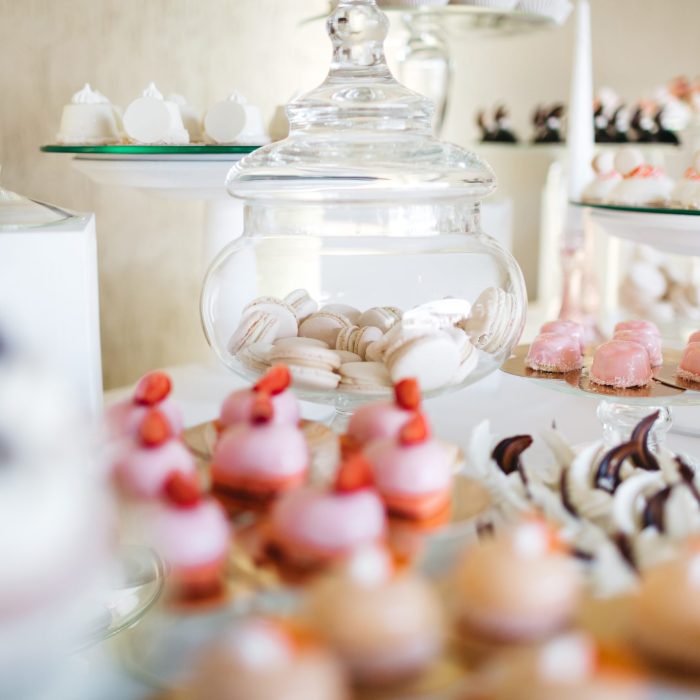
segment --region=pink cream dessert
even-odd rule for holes
[[[361,455],[353,455],[340,465],[332,490],[311,486],[293,490],[276,502],[271,514],[270,531],[270,545],[292,564],[305,567],[313,567],[343,559],[360,546],[371,544],[382,544],[386,535],[386,519],[384,506],[377,492],[373,489],[371,468]]]
[[[684,379],[696,382],[700,382],[700,342],[690,342],[684,350],[677,371],[678,376]]]
[[[559,333],[545,332],[539,334],[532,342],[525,360],[526,366],[537,371],[560,373],[570,372],[581,368],[583,363],[580,344],[580,339],[572,335],[566,335]]]
[[[274,409],[273,423],[278,424],[284,424],[297,426],[301,417],[299,402],[292,392],[287,390],[291,383],[291,376],[288,368],[284,365],[276,365],[269,370],[253,387],[235,391],[228,396],[222,405],[218,427],[222,429],[250,421],[255,400],[260,394],[265,393],[271,396]]]
[[[688,340],[688,344],[695,342],[700,342],[700,330],[693,332],[690,336]]]
[[[185,445],[178,439],[173,437],[171,426],[166,416],[157,408],[150,408],[140,424],[137,439],[124,450],[124,454],[118,458],[115,467],[114,476],[122,492],[129,497],[140,499],[156,498],[161,494],[167,479],[174,471],[186,474],[195,474],[196,466],[194,458]]]
[[[652,379],[651,364],[647,350],[637,342],[625,340],[613,340],[602,344],[595,351],[591,368],[589,374],[591,380],[596,383],[619,388],[625,388],[646,386]]]
[[[105,414],[105,421],[109,437],[113,439],[126,438],[133,438],[137,436],[140,426],[150,408],[157,407],[167,418],[175,435],[180,435],[184,426],[182,413],[178,405],[170,397],[172,383],[169,376],[165,373],[160,371],[154,371],[143,376],[136,385],[133,396],[127,399],[114,403],[107,408]]]
[[[419,520],[427,519],[448,508],[451,499],[452,469],[448,454],[444,447],[431,438],[427,422],[423,414],[417,414],[404,425],[397,437],[378,440],[369,445],[365,453],[374,473],[375,486],[391,514]]]
[[[652,367],[660,366],[663,362],[663,357],[661,340],[660,336],[651,332],[644,330],[620,330],[615,332],[612,340],[619,340],[636,342],[643,346],[647,351],[650,361]]]
[[[410,378],[406,378],[397,383],[394,387],[395,400],[374,402],[366,404],[357,409],[350,419],[348,430],[348,436],[353,443],[360,446],[365,445],[376,439],[396,437],[406,423],[420,407],[421,399],[421,393],[417,380]]]
[[[259,393],[255,397],[250,413],[250,419],[225,430],[215,447],[211,472],[214,491],[227,492],[263,498],[268,498],[300,485],[306,479],[310,460],[309,450],[304,435],[294,422],[275,422],[275,409],[273,399],[265,393]]]
[[[583,327],[580,323],[568,320],[563,320],[559,319],[545,323],[540,329],[540,333],[553,333],[572,336],[578,340],[581,353],[585,353],[585,332]]]
[[[614,328],[614,333],[621,331],[641,331],[651,333],[660,337],[660,332],[656,324],[650,321],[639,319],[634,320],[630,320],[617,323]]]
[[[163,491],[164,497],[162,502],[155,504],[145,517],[148,536],[154,547],[170,569],[168,582],[174,596],[179,600],[190,601],[219,596],[223,590],[225,570],[231,542],[231,529],[223,509],[214,499],[202,497],[195,475],[175,472],[167,479]]]

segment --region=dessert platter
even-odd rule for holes
[[[652,431],[652,440],[661,443],[671,426],[671,406],[700,406],[700,369],[694,363],[696,358],[695,333],[682,352],[671,348],[662,348],[661,334],[655,324],[644,319],[616,323],[612,339],[599,345],[589,353],[583,327],[573,321],[555,321],[544,324],[539,334],[531,344],[519,346],[501,369],[506,373],[535,381],[547,388],[600,400],[597,413],[607,442],[611,445],[629,435],[637,422],[654,411],[658,412]]]
[[[700,164],[700,155],[696,154],[691,165],[680,180],[675,182],[660,169],[647,164],[638,148],[628,146],[622,148],[614,155],[607,151],[601,152],[594,160],[595,178],[582,193],[582,201],[573,204],[589,209],[593,220],[611,235],[651,246],[659,250],[675,253],[695,255],[700,254],[700,219],[699,215],[700,198],[699,177],[696,169]]]

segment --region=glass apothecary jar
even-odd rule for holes
[[[329,75],[321,86],[287,106],[290,137],[252,153],[233,168],[226,182],[231,195],[245,200],[245,233],[221,252],[208,271],[202,292],[201,311],[206,336],[224,365],[251,380],[275,363],[288,363],[301,398],[334,404],[340,412],[352,411],[353,406],[391,391],[391,382],[406,376],[417,376],[427,396],[458,389],[476,381],[498,368],[518,341],[524,324],[526,299],[522,274],[514,258],[480,229],[480,200],[496,188],[491,168],[472,153],[432,137],[432,104],[396,82],[387,68],[382,47],[389,23],[373,0],[341,0],[326,23],[334,51]]]

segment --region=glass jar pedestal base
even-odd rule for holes
[[[603,436],[606,446],[613,447],[629,440],[636,425],[644,418],[658,411],[660,415],[654,424],[649,437],[651,449],[655,451],[664,445],[667,434],[671,427],[672,415],[670,407],[666,406],[657,406],[607,401],[601,401],[597,408],[597,415],[603,427]]]

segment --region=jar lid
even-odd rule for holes
[[[388,31],[388,20],[373,0],[340,0],[327,21],[327,30],[333,45],[333,56],[328,76],[320,86],[289,104],[286,111],[290,125],[290,135],[284,140],[258,149],[233,167],[227,179],[229,194],[246,199],[278,199],[308,201],[464,198],[478,200],[491,193],[496,186],[494,173],[488,164],[474,154],[456,145],[438,140],[432,134],[433,105],[430,100],[408,89],[395,80],[386,63],[383,44]]]

